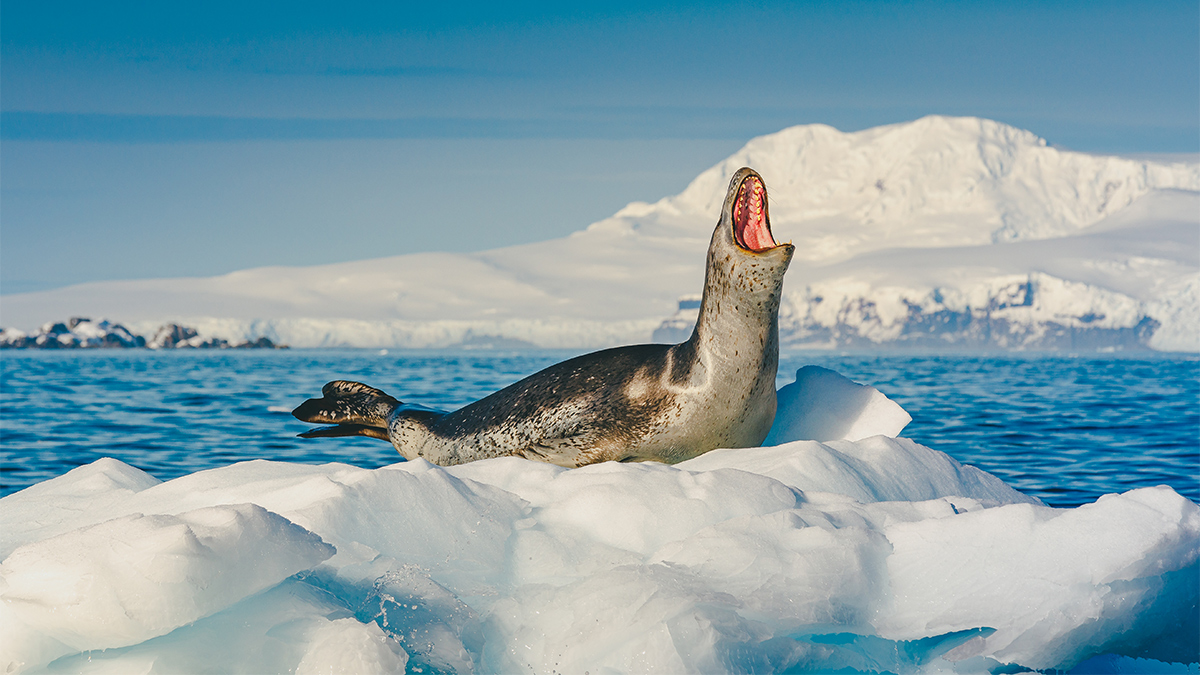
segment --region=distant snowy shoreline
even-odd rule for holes
[[[414,350],[460,349],[465,350],[588,350],[644,342],[675,343],[688,339],[695,319],[695,310],[686,308],[664,321],[651,320],[608,324],[597,322],[508,321],[502,324],[487,322],[377,322],[342,320],[236,320],[201,318],[191,319],[186,327],[174,323],[146,330],[143,323],[130,322],[131,328],[104,320],[68,328],[69,322],[48,324],[32,334],[0,328],[0,349],[193,348],[409,349]],[[1112,353],[1192,353],[1188,350],[1154,349],[1151,342],[1159,323],[1141,314],[1132,325],[1113,325],[1102,317],[1087,322],[1054,320],[1031,324],[1011,319],[1012,309],[1004,306],[976,311],[912,312],[909,322],[891,325],[892,339],[874,340],[859,333],[864,325],[841,322],[826,326],[788,312],[781,317],[781,348],[785,350],[923,351],[949,352]],[[1017,313],[1027,307],[1017,304]]]
[[[767,180],[772,229],[779,240],[795,243],[797,254],[787,275],[779,320],[783,343],[814,348],[970,348],[1024,350],[1146,350],[1200,353],[1200,163],[1188,157],[1117,157],[1066,151],[1025,130],[984,119],[933,116],[846,134],[825,125],[797,126],[751,140],[742,149],[698,176],[682,193],[651,203],[636,202],[566,238],[474,253],[426,253],[299,268],[254,268],[216,277],[98,282],[1,298],[5,325],[23,328],[73,315],[116,317],[146,333],[169,321],[195,327],[204,336],[234,342],[262,338],[299,347],[426,348],[502,339],[545,348],[589,349],[686,337],[690,317],[676,303],[702,289],[705,250],[728,179],[741,166],[755,167]]]
[[[0,328],[0,349],[128,349],[145,348],[154,350],[163,349],[270,349],[287,348],[287,345],[278,345],[266,337],[241,340],[232,342],[223,338],[202,336],[193,328],[172,323],[163,325],[151,333],[149,338],[132,332],[123,325],[104,320],[94,321],[88,318],[74,317],[65,322],[53,322],[45,324],[31,335],[18,330]]]

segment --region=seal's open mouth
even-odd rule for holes
[[[734,235],[739,247],[758,253],[778,246],[771,233],[768,220],[766,190],[761,180],[756,176],[750,175],[743,180],[739,188],[736,201],[733,208],[733,219]]]

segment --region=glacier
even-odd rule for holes
[[[1196,673],[1200,655],[1200,507],[1166,487],[1136,489],[1072,509],[1050,508],[976,468],[900,436],[909,415],[877,390],[810,367],[783,390],[771,447],[712,451],[679,465],[605,463],[572,470],[517,458],[498,458],[445,469],[420,460],[369,470],[342,463],[315,465],[258,460],[223,466],[164,482],[115,459],[101,459],[0,500],[0,668],[9,673],[727,672],[998,673],[1040,671]]]
[[[1033,133],[986,119],[933,116],[846,134],[825,125],[802,125],[751,140],[739,151],[697,176],[682,192],[652,204],[637,202],[565,238],[474,253],[427,253],[300,268],[257,268],[216,277],[96,282],[43,292],[2,296],[4,320],[9,327],[28,328],[67,316],[103,316],[145,333],[166,322],[195,326],[203,336],[238,342],[262,336],[295,347],[439,347],[499,337],[551,348],[595,348],[646,341],[655,333],[672,340],[689,329],[687,310],[676,313],[678,299],[701,290],[706,246],[728,178],[741,166],[754,166],[768,182],[772,226],[779,240],[792,240],[798,251],[786,281],[780,324],[783,343],[790,346],[1200,351],[1200,163],[1091,155],[1055,147]]]

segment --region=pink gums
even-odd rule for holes
[[[757,252],[766,250],[777,246],[770,232],[767,219],[766,196],[765,188],[758,178],[751,176],[742,181],[733,211],[734,227],[735,236],[739,245],[746,249]]]

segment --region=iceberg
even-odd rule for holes
[[[797,370],[795,382],[782,387],[777,393],[777,416],[764,445],[775,445],[794,440],[816,440],[823,441],[842,440],[857,441],[876,435],[896,437],[913,418],[900,406],[873,387],[854,382],[829,369],[810,365]]]
[[[114,459],[102,459],[0,500],[0,670],[27,673],[333,672],[789,672],[1000,673],[1031,669],[1082,672],[1196,672],[1200,654],[1200,507],[1165,486],[1112,494],[1075,509],[1052,508],[938,451],[898,437],[908,414],[877,391],[827,371],[802,369],[792,393],[782,391],[775,446],[716,450],[678,465],[605,463],[572,469],[508,457],[443,468],[418,459],[372,470],[341,463],[315,465],[257,460],[203,471],[164,482]],[[832,411],[811,439],[788,438],[817,407]]]

